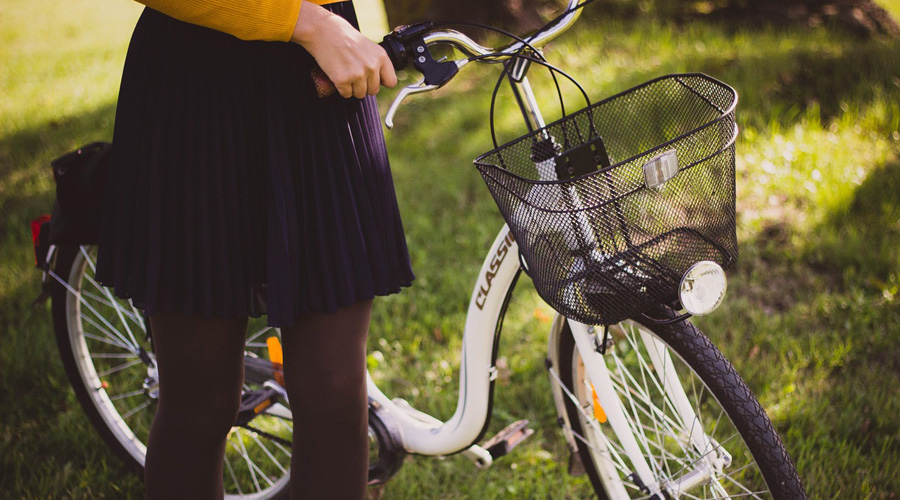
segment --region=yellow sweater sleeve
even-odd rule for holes
[[[333,3],[340,0],[136,0],[148,7],[185,22],[210,28],[227,33],[244,40],[290,41],[299,13],[302,1],[309,1],[316,4]]]

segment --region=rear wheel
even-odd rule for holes
[[[59,247],[54,268],[55,281],[52,297],[52,309],[57,342],[65,369],[78,399],[91,422],[112,450],[136,470],[142,470],[146,451],[145,445],[156,406],[158,388],[155,358],[143,314],[128,302],[116,298],[95,280],[95,250],[90,247]],[[227,499],[287,498],[293,421],[286,401],[281,399],[240,427],[234,427],[228,435],[223,480]],[[245,396],[262,393],[265,381],[276,378],[276,369],[270,360],[267,339],[280,336],[278,330],[264,326],[249,329],[245,347]]]
[[[626,321],[610,327],[610,339],[604,357],[614,387],[593,387],[567,323],[560,334],[558,376],[565,392],[566,411],[579,456],[599,498],[623,499],[648,497],[644,483],[636,476],[619,437],[614,433],[595,391],[615,390],[631,433],[665,498],[717,499],[726,498],[800,499],[807,498],[793,464],[767,416],[744,382],[718,350],[702,333],[686,321],[667,325],[643,325],[634,321]]]

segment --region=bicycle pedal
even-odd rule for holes
[[[480,446],[487,450],[491,455],[495,459],[503,456],[507,454],[525,439],[533,434],[534,430],[527,427],[529,422],[528,420],[519,420],[509,425],[483,444]]]
[[[258,415],[271,406],[278,394],[274,389],[266,387],[262,389],[244,392],[241,397],[241,402],[238,414],[235,423],[236,426],[246,425]]]

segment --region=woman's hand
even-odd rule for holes
[[[368,95],[375,95],[382,85],[393,88],[398,82],[391,62],[385,51],[377,44],[367,39],[342,18],[311,2],[303,2],[293,33],[292,41],[301,45],[313,56],[325,74],[331,79],[340,95],[346,98],[355,97],[360,99]]]

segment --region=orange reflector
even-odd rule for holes
[[[105,390],[109,388],[109,385],[107,381],[102,381],[101,384],[101,388]]]
[[[278,338],[274,336],[266,338],[266,341],[268,349],[269,359],[274,363],[283,364],[283,354],[282,347]]]
[[[594,415],[599,423],[604,423],[607,421],[607,417],[599,401],[598,396],[592,384],[591,385],[592,391],[593,407]]]
[[[276,381],[283,386],[285,385],[282,367],[283,367],[283,352],[281,344],[278,338],[274,336],[266,338],[266,342],[268,349],[269,359],[273,364],[274,371],[273,374]]]
[[[254,413],[257,414],[261,413],[261,412],[267,408],[272,404],[270,400],[266,400],[264,401],[254,408]]]

